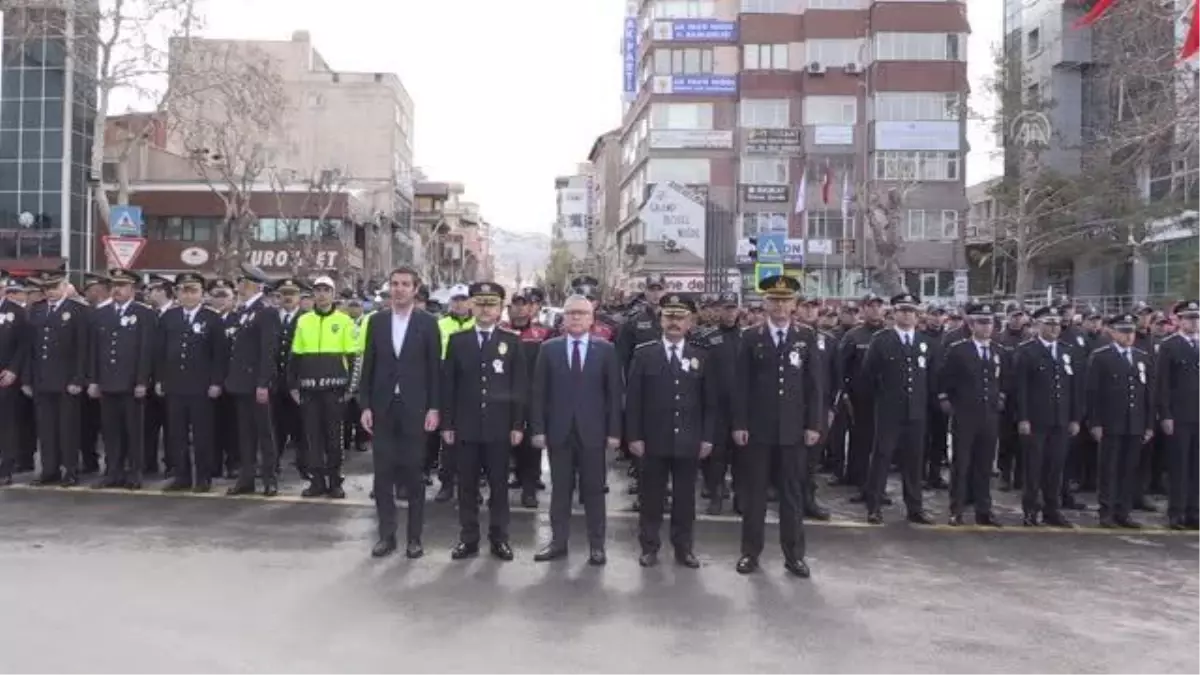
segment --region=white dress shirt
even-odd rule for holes
[[[682,359],[682,356],[684,341],[673,342],[664,337],[662,341],[667,360],[670,362],[672,355],[672,348],[676,349],[674,355],[677,359]]]
[[[785,340],[791,326],[790,322],[782,325],[777,325],[768,319],[767,326],[770,332],[772,340],[777,349],[780,345],[782,340]],[[782,331],[782,337],[779,335]]]
[[[915,344],[915,337],[914,335],[915,331],[911,330],[903,330],[897,327],[895,330],[899,337],[902,344],[907,345]]]
[[[581,369],[586,363],[587,356],[590,340],[590,333],[586,333],[578,337],[567,335],[567,359],[569,368],[572,364],[571,361],[574,348],[576,343],[578,343],[581,363],[579,364]]]

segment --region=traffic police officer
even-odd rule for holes
[[[25,370],[29,346],[29,328],[25,308],[9,296],[9,288],[22,288],[21,282],[15,279],[4,279],[5,294],[0,298],[0,486],[10,485],[19,462],[20,439],[19,434],[20,404],[22,397],[20,389],[20,376]]]
[[[1200,457],[1200,425],[1197,420],[1200,403],[1197,390],[1200,379],[1200,331],[1200,301],[1188,300],[1177,304],[1173,307],[1179,323],[1179,331],[1162,341],[1158,352],[1156,369],[1158,382],[1157,401],[1159,423],[1168,450],[1168,522],[1172,529],[1200,529],[1200,502],[1198,498],[1198,475],[1197,461]]]
[[[358,407],[356,396],[351,396],[346,403],[346,407],[342,431],[342,449],[348,451],[352,449],[359,452],[366,452],[368,436],[359,423],[361,412]],[[352,331],[354,335],[356,346],[355,359],[360,358],[365,346],[367,321],[370,315],[364,311],[363,299],[355,295],[348,289],[344,289],[341,293],[343,300],[343,309],[353,322]]]
[[[642,567],[656,566],[668,479],[672,487],[671,514],[671,539],[677,564],[696,569],[701,565],[694,554],[695,484],[701,463],[712,451],[716,417],[718,378],[712,354],[687,342],[686,337],[696,312],[695,303],[677,294],[668,294],[660,298],[660,328],[662,337],[637,346],[627,375],[625,419],[630,452],[641,461],[641,484],[643,500],[639,515],[639,536],[642,552],[639,562]]]
[[[1143,446],[1153,437],[1154,413],[1152,395],[1154,389],[1152,356],[1132,345],[1135,339],[1136,317],[1129,312],[1110,317],[1109,323],[1112,330],[1112,344],[1097,349],[1091,354],[1087,368],[1086,413],[1091,434],[1100,445],[1100,470],[1098,497],[1100,508],[1100,526],[1109,528],[1118,526],[1135,529],[1141,527],[1130,516]]]

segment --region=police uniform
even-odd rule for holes
[[[87,309],[85,304],[62,296],[57,302],[38,304],[29,315],[32,334],[32,349],[25,384],[30,386],[35,400],[37,432],[41,454],[41,474],[34,484],[73,486],[78,484],[80,405],[87,379],[89,344]],[[43,274],[40,281],[43,287],[56,286],[65,282],[66,272],[61,269]]]
[[[435,502],[443,503],[451,501],[455,495],[454,491],[458,476],[457,459],[453,444],[442,443],[439,435],[435,433],[430,436],[435,448],[441,448],[436,454],[438,467],[439,489],[435,496]],[[441,343],[441,356],[444,360],[447,353],[449,341],[452,335],[473,329],[476,321],[469,311],[464,315],[456,315],[449,311],[437,321]],[[468,286],[460,284],[450,289],[451,300],[458,298],[464,299],[469,298],[470,290]]]
[[[24,397],[21,392],[21,376],[26,367],[29,345],[29,328],[25,308],[7,297],[9,289],[19,290],[23,287],[17,280],[7,279],[4,284],[5,295],[0,298],[0,377],[13,380],[7,384],[0,382],[0,486],[11,484],[13,475],[16,471],[20,460],[19,416],[21,412],[19,405]]]
[[[278,311],[268,306],[261,291],[243,304],[238,314],[237,322],[230,332],[230,359],[224,388],[233,397],[238,431],[239,469],[237,482],[227,492],[232,495],[254,493],[256,462],[264,485],[264,494],[271,497],[278,494],[276,446],[273,437],[272,416],[270,394],[274,389],[278,373],[277,355],[281,325]],[[262,287],[269,279],[258,267],[242,265],[241,277]],[[259,391],[266,399],[259,401]]]
[[[924,473],[925,487],[929,489],[945,489],[947,485],[941,472],[948,462],[948,452],[949,416],[945,415],[938,405],[934,404],[930,407],[926,433],[925,466]],[[932,306],[927,313],[927,324],[921,331],[929,340],[930,348],[938,353],[935,358],[939,363],[945,363],[943,351],[950,343],[944,342],[945,330],[941,323],[929,320],[928,317],[945,316],[945,309],[939,306]]]
[[[292,355],[292,347],[297,324],[302,312],[298,307],[289,311],[281,307],[277,310],[280,320],[280,329],[276,360],[276,367],[279,374],[272,395],[272,415],[277,462],[281,462],[290,440],[295,449],[295,465],[302,477],[309,478],[305,463],[308,455],[305,447],[307,442],[300,405],[292,397],[288,387],[287,377],[282,376],[287,372]],[[298,298],[305,287],[297,280],[290,277],[277,281],[273,290],[281,295],[293,295]]]
[[[1023,471],[1021,461],[1021,445],[1017,433],[1013,407],[1006,407],[1001,419],[999,438],[997,466],[1001,474],[1000,490],[1006,492],[1016,489],[1023,489]],[[1021,323],[1026,314],[1024,309],[1016,303],[1010,303],[1006,309],[1008,321],[1004,327],[995,333],[993,340],[1008,350],[1014,350],[1029,337]],[[1083,361],[1082,355],[1078,360]]]
[[[869,523],[879,524],[883,522],[881,510],[893,457],[898,451],[907,517],[910,522],[927,525],[933,523],[923,509],[922,485],[924,438],[930,401],[936,395],[936,383],[932,374],[938,372],[937,352],[923,333],[914,329],[904,332],[897,327],[876,333],[869,345],[863,366],[863,374],[873,394],[876,431],[874,451],[871,456],[866,497]],[[916,310],[920,300],[911,294],[903,293],[890,299],[894,311]]]
[[[357,397],[351,396],[345,405],[342,433],[342,446],[344,451],[354,450],[362,453],[367,450],[368,435],[359,422],[361,415],[357,402]],[[353,323],[352,329],[356,342],[356,349],[355,360],[359,359],[365,347],[366,328],[369,317],[369,313],[362,309],[364,300],[347,293],[348,289],[341,294],[344,299],[343,309],[351,319]],[[353,308],[359,309],[359,316],[355,317],[349,311]]]
[[[745,333],[735,369],[735,388],[732,426],[736,435],[747,431],[747,446],[736,450],[743,462],[739,472],[737,496],[742,508],[742,555],[737,564],[738,573],[746,574],[756,571],[764,544],[764,527],[772,454],[778,451],[780,458],[779,486],[780,490],[780,539],[788,571],[797,576],[808,577],[809,571],[804,559],[806,548],[803,526],[804,490],[807,468],[807,432],[819,432],[825,410],[822,388],[824,375],[805,337],[808,329],[791,322],[786,326],[773,326],[769,321]],[[760,281],[760,289],[767,298],[780,303],[795,299],[800,283],[791,277],[775,276]]]
[[[696,343],[708,352],[709,376],[717,391],[717,402],[714,414],[714,430],[712,438],[712,452],[702,463],[704,478],[703,496],[710,500],[706,512],[711,515],[719,515],[723,510],[724,499],[729,496],[729,488],[726,482],[726,476],[734,465],[731,444],[731,422],[734,370],[742,332],[735,319],[733,323],[724,323],[722,317],[715,326],[696,331]],[[723,308],[737,307],[738,299],[736,293],[721,293],[717,303]]]
[[[625,421],[628,442],[642,444],[641,471],[642,504],[639,514],[640,565],[647,567],[656,565],[668,478],[672,487],[671,514],[671,539],[677,563],[690,568],[700,567],[694,553],[695,486],[701,458],[711,451],[716,428],[717,389],[720,383],[712,358],[707,351],[688,343],[685,335],[674,341],[664,336],[636,347],[627,375]],[[696,308],[693,302],[676,294],[668,294],[659,299],[662,316],[685,318],[695,315]]]
[[[156,385],[164,399],[167,418],[167,452],[172,459],[173,479],[166,489],[172,491],[191,489],[198,493],[209,492],[214,474],[219,474],[220,466],[215,450],[215,433],[219,427],[236,427],[228,417],[218,423],[214,413],[227,372],[229,354],[225,325],[217,311],[198,305],[190,309],[177,305],[163,313],[158,322],[158,342],[156,360]],[[175,277],[176,286],[199,292],[205,287],[205,279],[196,272],[183,272]]]
[[[870,459],[875,439],[874,392],[863,372],[862,366],[873,336],[884,328],[883,320],[869,322],[865,320],[845,333],[839,347],[841,406],[847,419],[849,430],[849,442],[843,471],[840,475],[842,483],[859,488],[861,494],[851,499],[865,501],[866,489]],[[861,305],[882,305],[883,299],[870,292],[861,301]]]
[[[626,373],[630,368],[634,350],[639,345],[661,339],[662,333],[660,318],[661,308],[657,302],[646,301],[618,329],[615,344],[620,361]],[[646,292],[660,293],[663,291],[663,278],[647,277],[646,282]]]
[[[996,448],[1000,413],[1006,400],[1001,384],[1008,366],[1003,350],[990,340],[979,341],[972,338],[955,342],[946,349],[943,364],[938,377],[938,400],[951,411],[954,454],[950,486],[950,525],[961,525],[968,496],[973,499],[976,525],[1000,526],[992,511],[990,483]],[[992,320],[991,305],[974,303],[967,308],[968,318],[990,324]]]
[[[99,444],[101,432],[101,408],[99,399],[86,396],[81,398],[81,436],[80,441],[81,463],[81,473],[85,475],[96,473],[99,469]],[[85,297],[93,287],[103,286],[105,297],[91,307],[93,311],[87,313],[90,321],[98,315],[96,311],[111,304],[112,300],[108,297],[109,279],[104,274],[85,273],[82,291]],[[95,332],[94,324],[89,330],[90,335]]]
[[[170,435],[164,399],[152,395],[147,397],[143,403],[144,412],[143,471],[146,475],[156,475],[160,469],[160,453],[163,468],[169,473],[173,472],[173,458],[169,452],[159,450]],[[158,275],[151,275],[149,287],[162,289],[168,295],[168,301],[154,311],[156,319],[174,306],[174,286],[172,280]]]
[[[1158,387],[1156,399],[1160,423],[1170,421],[1172,428],[1170,434],[1161,428],[1168,455],[1168,522],[1172,529],[1200,529],[1200,501],[1198,497],[1198,475],[1197,461],[1200,456],[1200,424],[1197,417],[1200,404],[1197,390],[1200,377],[1200,354],[1197,334],[1187,335],[1180,332],[1165,339],[1160,346],[1157,357],[1157,373]],[[1190,300],[1176,304],[1173,311],[1180,319],[1200,319],[1200,301]]]
[[[518,335],[495,326],[484,327],[476,323],[471,329],[451,335],[443,364],[441,396],[441,428],[452,435],[458,471],[458,509],[461,529],[459,541],[452,551],[454,560],[477,555],[481,536],[479,518],[479,474],[484,471],[489,488],[489,538],[492,555],[505,561],[514,558],[509,543],[508,465],[514,434],[524,434],[530,371]],[[497,283],[484,281],[469,285],[470,298],[478,306],[497,306],[503,303],[506,291]]]
[[[534,508],[538,507],[537,492],[541,482],[542,460],[542,450],[533,446],[530,434],[525,433],[520,443],[513,448],[515,481],[515,486],[521,489],[521,505],[526,508]],[[531,384],[533,371],[541,345],[552,336],[552,330],[532,318],[521,324],[512,321],[501,323],[501,328],[517,334],[527,369],[527,382]],[[511,298],[510,303],[526,302],[540,305],[544,298],[544,294],[541,289],[530,288]],[[524,396],[528,399],[530,392],[525,392]]]
[[[238,449],[238,424],[232,423],[215,424],[214,436],[214,460],[212,478],[220,477],[223,469],[226,478],[237,478],[237,469],[240,463],[240,453]],[[218,314],[219,325],[226,356],[221,366],[223,378],[227,373],[228,367],[228,354],[232,338],[238,327],[239,315],[235,308],[223,314]],[[222,385],[222,391],[213,404],[214,420],[236,420],[236,408],[233,396]],[[209,285],[210,294],[217,292],[235,294],[236,290],[232,281],[225,279],[215,279]],[[224,385],[223,379],[217,383]]]
[[[1101,527],[1140,527],[1130,517],[1138,474],[1138,467],[1146,435],[1152,432],[1154,424],[1153,392],[1154,390],[1152,356],[1134,346],[1122,347],[1114,340],[1113,344],[1095,350],[1090,356],[1087,368],[1086,413],[1091,434],[1100,433],[1100,473],[1098,487]],[[1136,318],[1131,314],[1120,314],[1110,318],[1109,323],[1115,332],[1131,334],[1135,331]]]

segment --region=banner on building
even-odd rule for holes
[[[638,212],[645,229],[645,242],[662,242],[665,251],[687,251],[703,260],[705,256],[705,239],[707,198],[702,194],[675,182],[656,183],[651,189],[649,196]]]

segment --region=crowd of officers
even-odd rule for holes
[[[582,276],[571,288],[594,302],[592,336],[613,343],[625,374],[627,407],[620,456],[630,464],[645,552],[654,553],[664,504],[670,500],[672,521],[691,522],[695,500],[678,498],[698,481],[708,514],[721,514],[729,503],[743,518],[742,573],[757,569],[767,502],[778,499],[787,569],[806,577],[802,520],[831,517],[818,498],[817,473],[829,472],[833,484],[852,486],[871,523],[882,523],[890,471],[899,470],[906,519],[922,525],[934,522],[924,507],[923,490],[950,489],[949,525],[962,525],[969,510],[979,525],[1000,527],[990,499],[995,470],[1001,491],[1021,490],[1024,526],[1073,527],[1065,512],[1083,507],[1075,493],[1096,491],[1102,526],[1135,528],[1132,512],[1155,510],[1148,493],[1166,492],[1171,529],[1197,529],[1197,323],[1200,305],[1189,299],[1161,313],[1145,305],[1108,317],[1064,299],[1028,313],[1020,305],[975,303],[959,308],[924,306],[912,293],[831,305],[800,297],[798,282],[786,276],[762,280],[761,299],[742,308],[735,293],[695,297],[665,292],[662,278],[647,278],[644,292],[627,307],[601,306],[598,281]],[[343,452],[368,447],[352,391],[370,303],[337,288],[330,278],[269,280],[259,269],[245,265],[236,279],[208,279],[191,272],[142,284],[140,274],[120,269],[88,276],[78,292],[61,269],[4,281],[0,326],[0,482],[35,469],[34,452],[40,450],[39,485],[73,486],[102,469],[98,487],[139,489],[148,476],[170,475],[168,490],[208,491],[221,475],[235,482],[227,492],[276,494],[284,449],[295,447],[295,467],[308,481],[303,496],[341,498]],[[498,326],[522,348],[522,363],[532,370],[538,347],[559,331],[538,321],[546,295],[531,287],[506,298],[508,318]],[[526,434],[513,434],[510,489],[519,489],[522,506],[537,507],[543,453]],[[465,286],[454,290],[448,307],[437,307],[422,286],[417,307],[436,313],[444,357],[452,335],[475,329],[476,309]],[[455,464],[454,440],[434,431],[427,436],[425,480],[440,479],[437,501],[450,501],[464,474]],[[637,366],[642,349],[678,340],[704,357],[671,360],[666,367],[689,375],[664,387],[655,369]],[[696,429],[702,442],[685,448],[668,437]],[[674,545],[690,555],[690,526]]]

